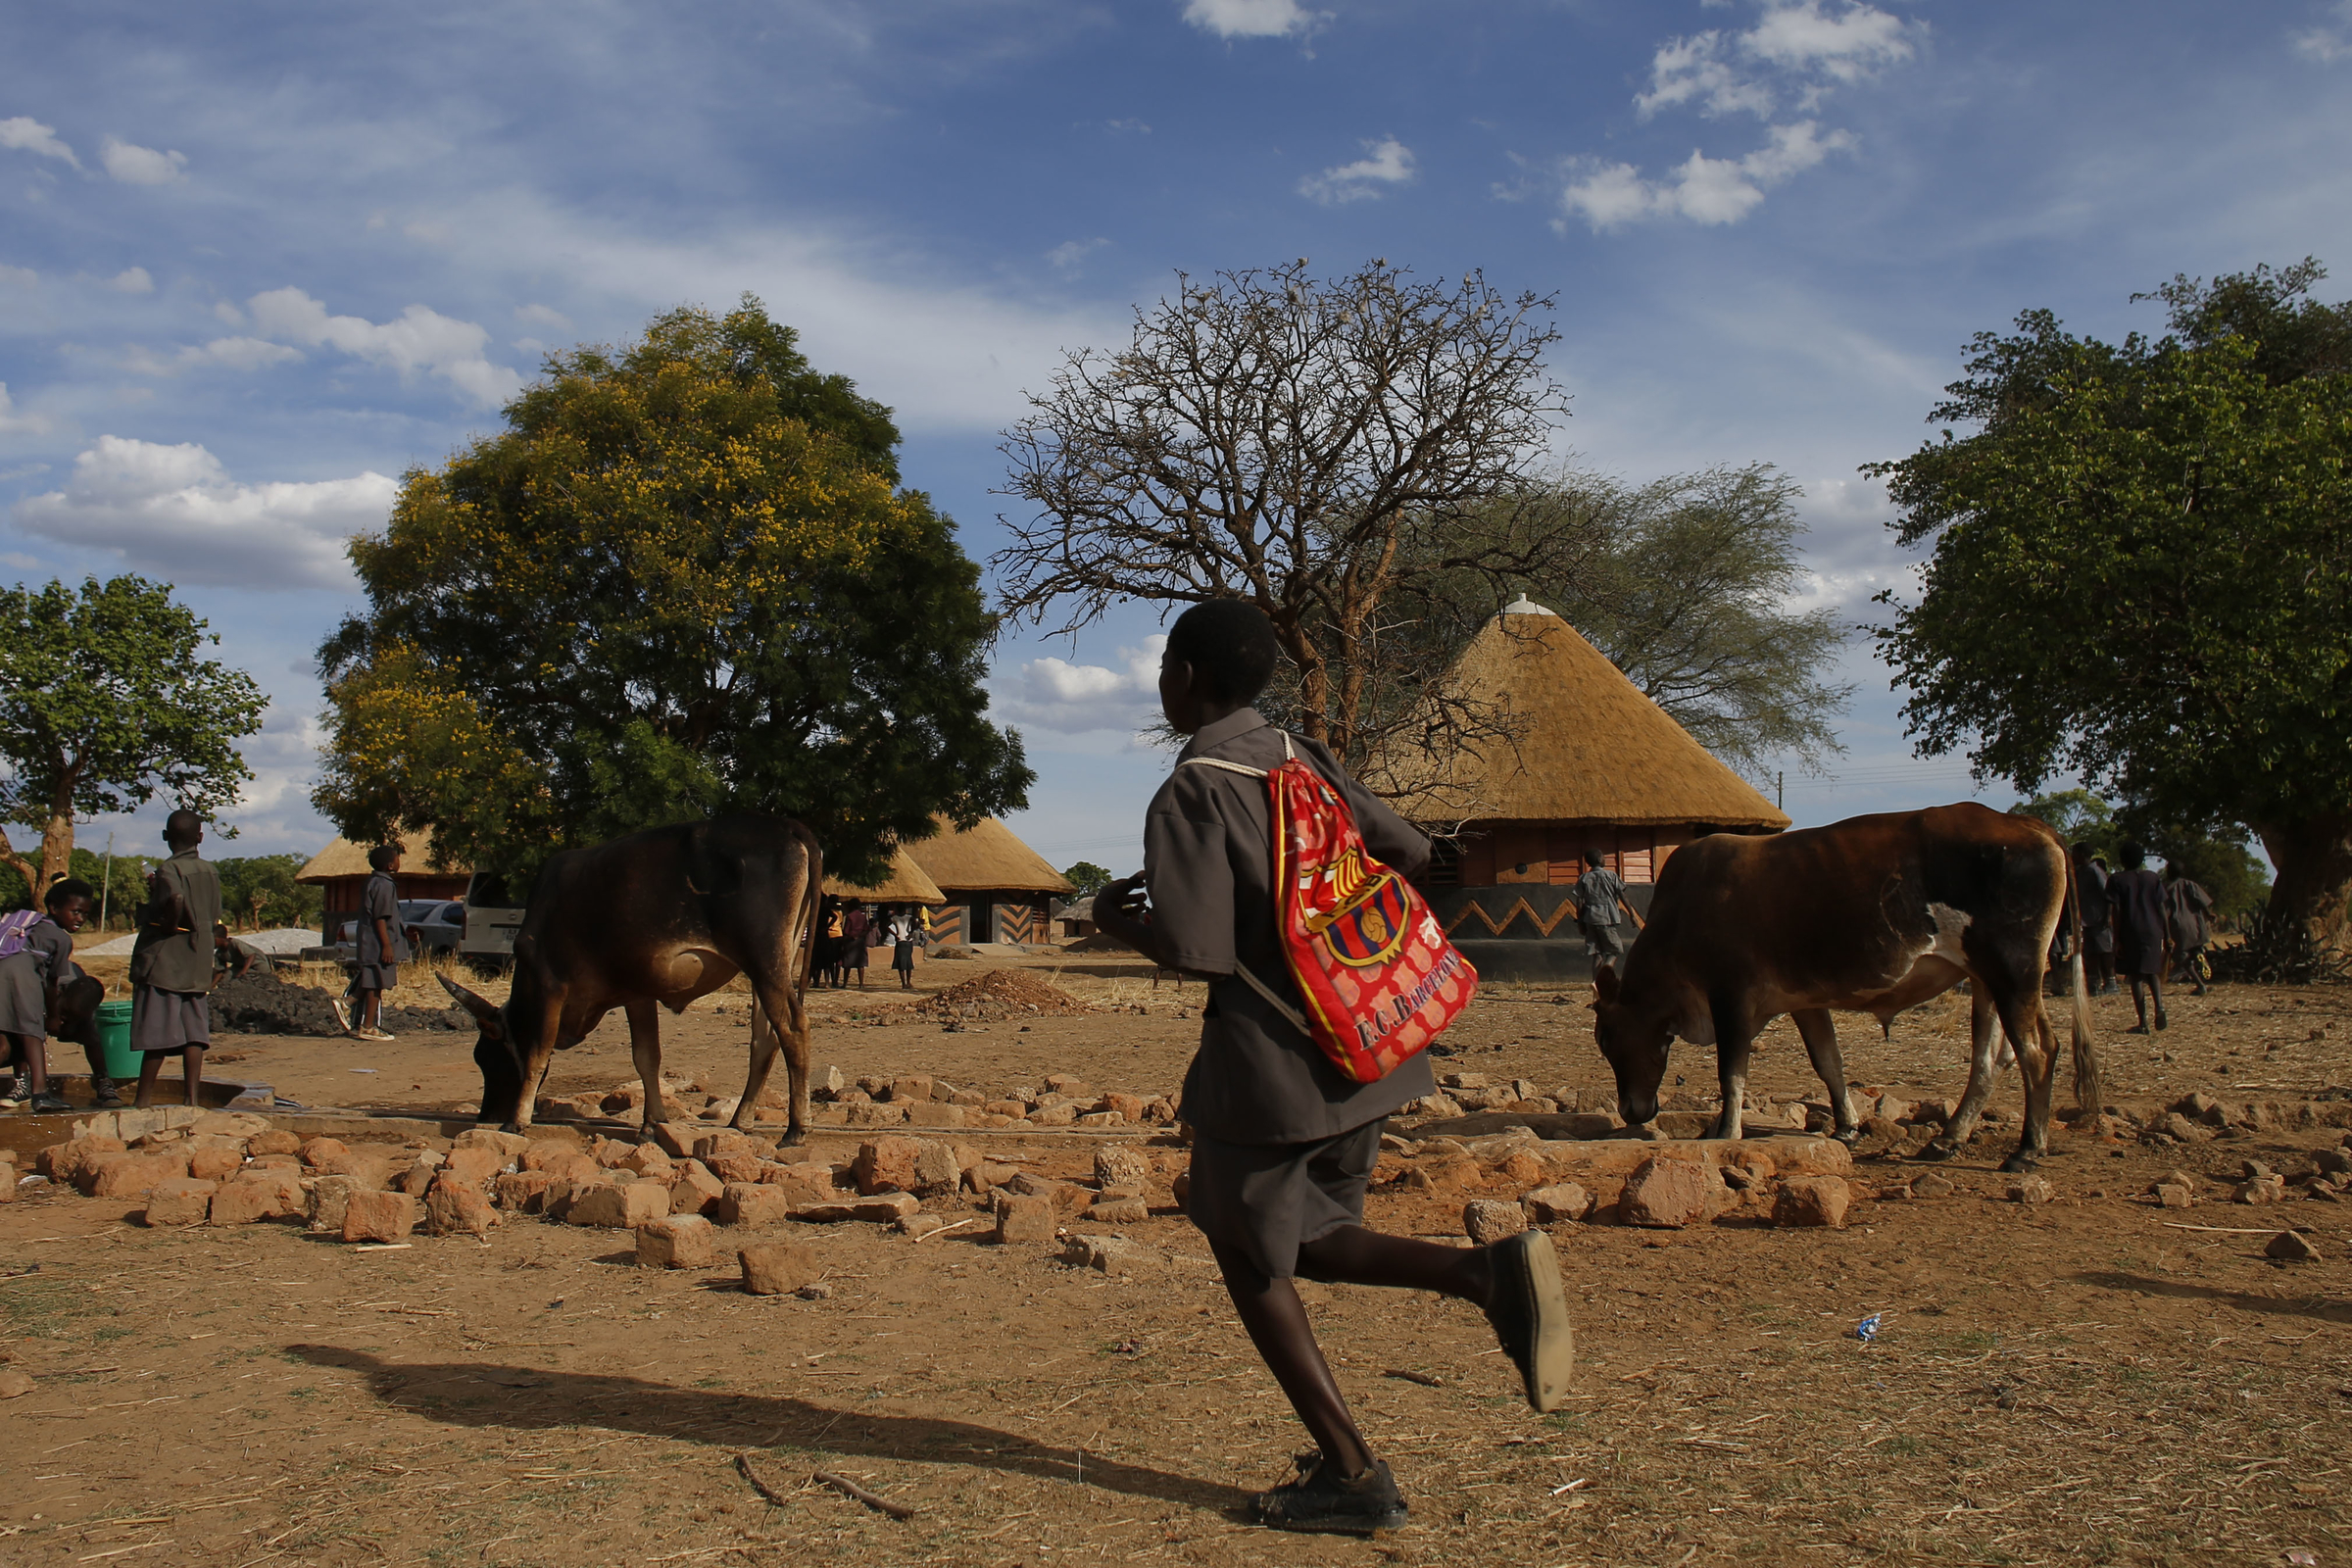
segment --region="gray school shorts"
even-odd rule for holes
[[[1270,1146],[1229,1145],[1195,1132],[1186,1205],[1189,1218],[1211,1242],[1241,1253],[1271,1279],[1294,1276],[1299,1248],[1346,1225],[1361,1223],[1367,1186],[1378,1156],[1384,1118],[1320,1142]]]
[[[133,988],[130,1049],[140,1052],[176,1052],[188,1046],[210,1047],[209,1004],[205,993],[180,993],[143,985]]]

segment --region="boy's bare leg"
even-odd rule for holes
[[[359,1028],[365,1031],[378,1031],[382,994],[380,990],[368,990],[361,993],[361,1014]]]
[[[1484,1248],[1460,1249],[1376,1232],[1357,1225],[1347,1225],[1300,1247],[1298,1267],[1300,1276],[1322,1282],[1427,1290],[1468,1301],[1483,1308],[1492,1304],[1493,1275],[1490,1255]]]
[[[184,1089],[184,1104],[191,1106],[201,1105],[199,1091],[203,1077],[203,1062],[207,1048],[192,1044],[183,1048],[181,1054]]]
[[[134,1101],[134,1107],[148,1108],[153,1102],[154,1090],[162,1067],[165,1054],[161,1052],[142,1052],[137,1092]]]
[[[34,1098],[47,1095],[49,1088],[46,1058],[46,1037],[25,1035],[18,1037],[18,1059],[22,1064],[27,1087]]]
[[[1347,1478],[1363,1474],[1374,1463],[1372,1454],[1331,1374],[1291,1280],[1268,1278],[1238,1253],[1211,1244],[1228,1290],[1246,1331],[1323,1455]]]

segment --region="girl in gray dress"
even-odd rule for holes
[[[46,1045],[52,1026],[60,1022],[59,991],[81,975],[73,958],[73,934],[86,922],[95,894],[87,883],[70,879],[55,883],[46,894],[42,912],[8,919],[13,938],[0,943],[11,950],[0,960],[0,1039],[7,1043],[17,1074],[19,1100],[33,1113],[65,1111],[72,1107],[49,1084]],[[94,1053],[92,1065],[101,1094],[119,1105],[112,1083],[104,1078]]]

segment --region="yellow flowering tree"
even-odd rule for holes
[[[508,428],[407,479],[386,533],[351,545],[370,610],[346,621],[321,648],[331,732],[318,804],[349,836],[372,840],[403,826],[432,828],[436,858],[525,876],[552,851],[726,808],[796,814],[817,831],[831,870],[877,873],[890,839],[924,835],[936,810],[964,823],[1021,805],[1030,778],[1017,738],[982,717],[983,652],[993,629],[973,564],[923,494],[895,487],[897,434],[886,410],[810,368],[787,329],[749,297],[724,317],[690,307],[660,316],[636,344],[564,353],[505,411]]]

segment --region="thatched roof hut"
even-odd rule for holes
[[[882,880],[872,885],[851,884],[829,875],[823,880],[823,892],[841,898],[857,898],[869,905],[907,904],[942,905],[948,902],[942,890],[909,856],[902,847],[894,851],[891,862]]]
[[[1073,885],[1001,821],[989,816],[967,830],[957,830],[942,816],[936,836],[905,845],[904,851],[945,895],[948,906],[933,920],[934,941],[944,945],[990,942],[1029,945],[1050,942],[1053,900],[1076,891]]]
[[[367,858],[370,846],[339,837],[312,858],[296,875],[296,882],[322,886],[323,927],[331,943],[343,920],[357,917],[363,891],[371,871]],[[462,899],[466,893],[471,873],[471,866],[443,867],[430,864],[430,832],[419,830],[402,835],[403,866],[394,879],[401,900]]]
[[[1449,757],[1423,752],[1389,759],[1388,775],[1434,806],[1415,811],[1460,832],[1442,844],[1428,879],[1442,920],[1456,938],[1541,938],[1541,946],[1570,942],[1581,965],[1583,949],[1566,897],[1592,850],[1634,889],[1637,908],[1676,847],[1714,832],[1778,832],[1791,819],[1698,743],[1563,618],[1522,596],[1479,631],[1452,669],[1452,691],[1470,710],[1490,716],[1503,735],[1469,741]],[[1518,964],[1535,956],[1516,942],[1488,959]],[[1562,978],[1556,962],[1526,978]]]

